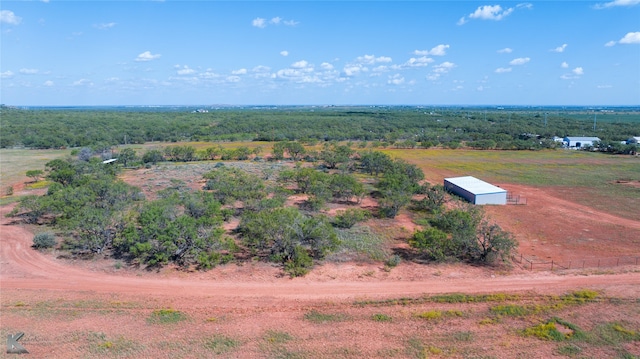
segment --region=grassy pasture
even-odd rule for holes
[[[387,149],[382,151],[417,165],[423,170],[427,179],[432,183],[442,184],[442,178],[471,175],[495,183],[509,183],[548,188],[562,192],[564,197],[572,201],[628,218],[640,220],[640,188],[616,183],[617,179],[636,182],[640,181],[640,158],[629,156],[614,156],[597,153],[567,150],[533,151],[496,151],[424,149],[406,150]]]
[[[0,149],[0,188],[6,188],[4,187],[32,180],[26,176],[26,171],[31,170],[43,170],[46,163],[57,158],[63,158],[70,155],[71,150],[41,150],[19,149]]]

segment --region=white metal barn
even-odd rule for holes
[[[593,146],[595,142],[600,142],[601,140],[597,137],[565,137],[564,139],[565,147],[578,149],[587,146]]]
[[[505,205],[507,202],[507,190],[501,188],[471,176],[463,176],[465,177],[445,178],[444,181],[444,186],[447,190],[464,198],[470,202],[479,205],[490,204]]]

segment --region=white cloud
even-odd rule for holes
[[[580,78],[580,76],[584,74],[584,69],[581,67],[577,67],[572,70],[571,69],[571,73],[566,73],[560,76],[561,79],[566,80],[575,80]]]
[[[425,56],[421,56],[423,57],[415,58],[411,58],[401,66],[397,67],[399,68],[410,67],[424,67],[429,65],[427,64],[434,62],[434,60]]]
[[[208,70],[199,74],[198,76],[203,79],[215,79],[220,77],[220,75],[213,72],[209,69]]]
[[[23,68],[18,71],[22,74],[26,74],[29,75],[38,74],[40,70],[36,69]]]
[[[444,62],[440,64],[435,66],[433,71],[440,73],[446,73],[455,67],[457,66],[453,63],[449,62]]]
[[[509,15],[513,12],[513,8],[504,9],[504,11],[500,5],[485,5],[477,8],[476,11],[470,14],[468,18],[476,19],[489,20],[493,20],[498,21]]]
[[[596,4],[594,7],[596,9],[604,9],[613,7],[624,6],[632,6],[640,4],[640,0],[614,0],[614,1],[603,3]]]
[[[268,21],[264,18],[259,17],[252,20],[252,26],[260,28],[265,28],[269,25],[272,25],[277,26],[281,24],[285,25],[286,26],[295,26],[299,24],[300,23],[294,20],[283,20],[281,17],[277,16],[272,18]]]
[[[325,62],[324,62],[319,66],[324,70],[333,70],[334,68],[334,66],[329,63]]]
[[[187,67],[186,65],[181,68],[178,69],[177,72],[178,75],[189,75],[195,73],[196,71],[188,66]]]
[[[372,72],[380,74],[378,73],[380,73],[389,71],[389,67],[384,65],[380,65],[372,69]]]
[[[240,69],[232,71],[232,75],[244,75],[248,73],[247,69],[243,68]]]
[[[447,44],[440,44],[433,48],[429,51],[429,55],[438,56],[444,56],[446,53],[446,49],[447,49],[451,46]]]
[[[507,73],[512,71],[512,68],[506,68],[500,67],[495,70],[496,73]]]
[[[8,10],[1,10],[0,13],[0,23],[5,23],[13,25],[17,25],[21,23],[22,18],[18,16],[15,15],[12,11]]]
[[[405,82],[405,78],[399,74],[394,74],[396,75],[390,76],[388,78],[387,84],[399,85],[403,84]]]
[[[94,27],[101,30],[104,30],[112,28],[116,26],[116,24],[115,22],[112,22],[108,23],[94,24]]]
[[[508,48],[501,49],[496,52],[500,53],[511,53],[513,50],[512,49],[507,47]]]
[[[568,68],[569,66],[567,62],[562,62],[561,67],[564,68]]]
[[[356,63],[371,65],[377,63],[387,63],[392,62],[392,58],[383,56],[377,57],[377,58],[373,55],[365,55],[356,58]]]
[[[420,56],[426,56],[430,55],[437,56],[443,56],[446,54],[446,50],[451,46],[447,44],[441,44],[434,47],[430,50],[414,50],[413,54]]]
[[[523,65],[529,62],[530,60],[529,56],[524,58],[517,58],[512,60],[509,64],[512,65]]]
[[[446,74],[452,69],[457,66],[453,63],[449,62],[444,62],[442,63],[434,66],[432,71],[427,77],[428,80],[435,81],[439,79],[442,75]]]
[[[241,81],[241,78],[238,76],[228,76],[227,78],[226,76],[226,81],[232,83],[236,83]]]
[[[159,54],[151,54],[151,52],[150,51],[146,51],[140,54],[139,54],[135,60],[135,61],[142,62],[151,61],[159,58],[162,56]]]
[[[54,82],[49,80],[47,81],[46,81],[42,84],[47,87],[51,87],[54,86]]]
[[[289,55],[289,52],[285,50],[281,51],[280,54],[281,56],[285,56],[285,57]]]
[[[640,32],[628,32],[623,38],[618,41],[611,41],[607,42],[604,46],[609,47],[611,47],[619,43],[622,44],[635,44],[640,43]]]
[[[606,89],[614,87],[611,85],[606,84],[608,85],[597,85],[596,87],[599,89]]]
[[[367,72],[368,70],[369,69],[359,64],[355,64],[353,65],[348,65],[343,68],[343,73],[344,71],[345,76],[350,77],[355,76],[361,73],[362,72]]]
[[[478,7],[474,12],[468,15],[468,18],[463,16],[459,21],[458,19],[457,25],[463,25],[467,23],[471,19],[489,20],[498,21],[502,20],[506,17],[513,13],[515,9],[519,9],[523,8],[528,9],[532,9],[533,5],[529,3],[523,3],[516,5],[516,8],[510,8],[504,9],[499,5],[486,5]]]
[[[568,45],[566,44],[564,44],[560,46],[555,48],[555,49],[550,50],[550,51],[558,53],[560,53],[564,52],[564,51]]]
[[[254,67],[252,70],[253,73],[262,73],[269,72],[270,70],[270,68],[266,66],[261,65]]]
[[[92,80],[85,79],[81,79],[72,83],[73,86],[93,86],[93,82],[90,81]]]
[[[619,42],[619,43],[624,44],[640,44],[640,32],[628,32]]]
[[[268,25],[266,23],[266,19],[262,18],[257,18],[252,21],[252,26],[260,28],[264,28]]]
[[[295,62],[290,66],[293,68],[300,69],[307,68],[309,65],[307,61],[303,60]]]
[[[14,75],[15,74],[11,71],[0,72],[0,78],[12,78]]]

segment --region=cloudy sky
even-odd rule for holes
[[[454,105],[640,105],[640,0],[588,1],[259,1],[17,1],[3,0],[0,6],[1,41],[0,46],[0,102],[9,105],[203,105],[316,104],[357,105],[361,104]]]

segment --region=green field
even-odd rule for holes
[[[535,151],[487,151],[431,149],[427,150],[383,150],[390,155],[404,159],[419,166],[424,172],[427,179],[432,183],[442,183],[443,178],[471,175],[493,183],[510,183],[541,187],[553,187],[557,189],[572,188],[575,191],[566,191],[566,199],[627,218],[640,220],[640,188],[615,182],[621,180],[635,182],[640,181],[640,157],[626,156],[615,156],[581,151],[565,150]]]

